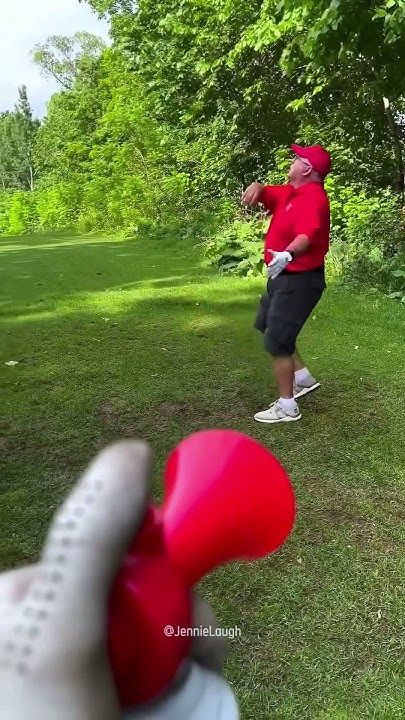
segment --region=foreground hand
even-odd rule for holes
[[[271,251],[273,256],[271,261],[266,267],[266,274],[268,278],[275,279],[285,268],[288,264],[293,259],[289,252],[285,251],[283,252],[279,252]]]
[[[242,195],[241,200],[243,204],[248,205],[253,205],[257,204],[260,200],[261,193],[264,186],[258,182],[254,182],[246,189]]]
[[[149,501],[150,451],[143,443],[126,441],[106,449],[93,462],[56,516],[51,527],[41,559],[38,564],[0,575],[0,717],[12,720],[118,720],[121,716],[108,659],[106,636],[109,591],[127,550],[140,527]],[[213,673],[221,671],[226,652],[222,638],[209,637],[196,641],[192,652],[199,666],[193,665],[189,677],[197,675],[202,698],[209,696],[212,718],[237,718],[235,700],[222,678]],[[179,676],[168,695],[150,709],[135,712],[132,717],[143,718],[186,720],[203,716],[184,714],[185,703],[176,702],[190,679]],[[196,597],[194,608],[194,625],[215,626],[215,620],[209,607]],[[223,715],[215,709],[225,700],[224,705],[234,711]]]

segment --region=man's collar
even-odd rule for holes
[[[297,194],[304,194],[308,189],[312,189],[314,186],[318,186],[324,189],[324,184],[316,181],[312,181],[303,185],[298,188],[295,188],[290,182],[290,185],[292,193]]]

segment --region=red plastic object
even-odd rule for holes
[[[283,544],[294,526],[295,498],[288,476],[283,468],[267,449],[241,433],[225,430],[209,430],[194,434],[179,444],[169,457],[165,473],[165,496],[161,508],[150,507],[142,527],[114,584],[110,602],[109,648],[112,667],[122,706],[127,707],[154,699],[169,686],[189,650],[191,639],[176,629],[191,627],[191,588],[206,574],[216,567],[231,560],[260,558],[273,552]],[[174,628],[174,636],[164,634],[167,626]]]

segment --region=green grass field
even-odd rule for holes
[[[36,559],[51,515],[94,452],[116,438],[140,436],[149,440],[156,454],[155,491],[159,497],[162,467],[168,451],[188,433],[206,427],[234,428],[248,433],[271,449],[286,466],[295,487],[298,504],[298,522],[288,544],[271,558],[248,566],[237,564],[222,569],[202,583],[202,592],[211,602],[223,626],[240,626],[243,637],[232,642],[226,672],[239,698],[243,720],[391,720],[405,717],[405,565],[404,540],[405,536],[404,307],[379,295],[330,286],[303,333],[300,349],[316,377],[322,382],[322,391],[301,401],[302,421],[274,427],[255,424],[251,416],[276,397],[268,361],[252,322],[263,281],[221,277],[201,267],[199,249],[185,243],[42,236],[29,238],[3,238],[0,242],[1,359],[1,396],[0,565],[7,567]]]

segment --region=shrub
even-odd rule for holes
[[[333,198],[332,202],[335,218],[332,222],[332,255],[340,258],[343,279],[388,290],[392,285],[394,277],[392,273],[398,266],[401,255],[405,249],[405,215],[393,193],[389,191],[383,191],[370,195],[363,191],[357,191],[353,188],[344,188],[340,195]]]
[[[35,194],[31,192],[17,190],[12,192],[10,202],[8,209],[8,217],[9,225],[7,234],[14,235],[26,234],[34,232],[38,226],[38,219],[35,201]]]
[[[12,198],[13,193],[10,191],[0,192],[0,235],[9,235],[10,221],[10,209]]]
[[[39,228],[40,230],[68,229],[74,226],[81,198],[80,183],[76,183],[72,182],[59,182],[51,186],[39,188],[35,191]]]
[[[391,271],[391,291],[388,295],[389,298],[400,300],[401,302],[405,304],[405,253],[398,256],[397,261],[398,267]]]
[[[241,275],[256,275],[261,273],[263,269],[263,237],[265,229],[265,223],[262,215],[257,215],[248,219],[238,217],[223,227],[205,242],[205,264],[210,265],[215,265],[223,272],[229,272]]]

